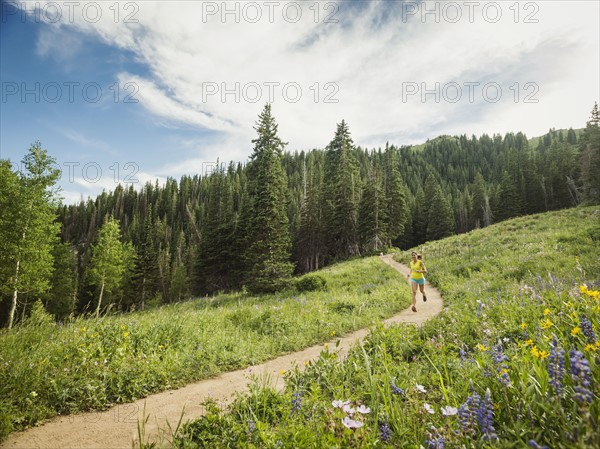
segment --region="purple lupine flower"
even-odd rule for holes
[[[581,318],[580,319],[580,325],[582,332],[586,337],[588,341],[588,343],[593,344],[595,344],[596,340],[596,336],[593,329],[592,325],[590,321],[585,314],[582,314]]]
[[[459,355],[461,360],[464,361],[466,361],[467,357],[467,353],[461,348],[459,351]]]
[[[473,395],[469,396],[465,402],[459,408],[458,412],[458,416],[462,431],[467,434],[475,434],[475,421],[478,409],[479,410],[481,398],[478,393],[473,393]]]
[[[427,449],[444,449],[445,441],[444,437],[440,434],[436,428],[432,426],[432,432],[427,432],[427,439],[426,443],[427,445]]]
[[[379,436],[382,442],[389,442],[391,439],[391,429],[388,424],[387,419],[380,424],[379,429]]]
[[[502,342],[498,340],[498,343],[492,347],[492,358],[493,362],[497,365],[497,369],[499,376],[500,382],[505,386],[510,386],[510,378],[507,373],[508,367],[505,362],[509,359],[508,358],[503,351]]]
[[[591,373],[588,360],[584,356],[582,352],[575,350],[570,350],[570,372],[575,384],[574,389],[575,393],[574,398],[578,403],[583,404],[590,403],[593,398],[593,394],[589,388],[591,385]]]
[[[405,395],[405,391],[401,388],[397,387],[395,383],[395,378],[396,377],[392,378],[390,385],[392,393],[398,395]]]
[[[536,443],[534,440],[530,440],[529,443],[530,446],[534,449],[548,449],[548,447],[546,446],[542,446]]]
[[[565,370],[564,367],[564,351],[559,345],[555,335],[551,344],[551,352],[550,352],[548,369],[549,377],[549,382],[557,396],[561,397],[563,393],[563,379]]]
[[[255,422],[253,420],[249,420],[248,423],[248,431],[251,433],[255,431],[256,427]]]
[[[491,393],[488,387],[483,401],[481,401],[477,416],[478,421],[481,433],[483,434],[483,441],[497,441],[498,437],[493,426],[493,407],[491,399]]]
[[[301,407],[302,402],[302,398],[303,392],[299,391],[292,394],[292,407],[291,414],[298,413]]]

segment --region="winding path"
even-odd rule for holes
[[[183,413],[184,421],[203,415],[203,407],[199,404],[211,396],[224,406],[230,401],[234,393],[247,390],[248,374],[269,376],[273,384],[278,388],[283,388],[284,384],[280,371],[290,369],[296,362],[300,368],[305,361],[316,359],[325,345],[316,345],[303,350],[278,357],[262,364],[239,370],[222,374],[217,377],[193,383],[179,389],[161,392],[128,404],[120,404],[106,411],[56,417],[40,426],[10,435],[0,447],[4,449],[28,448],[78,448],[132,448],[132,442],[138,440],[137,423],[145,416],[149,417],[146,426],[146,441],[154,441],[160,437],[160,430],[168,427],[168,422],[174,429]],[[411,312],[410,307],[384,321],[386,325],[394,323],[411,323],[419,325],[440,313],[443,307],[443,302],[439,292],[428,284],[426,289],[428,301],[423,303],[418,293],[417,313]],[[339,339],[340,343],[338,348],[340,357],[345,356],[353,345],[363,340],[371,330],[366,327]],[[394,268],[408,278],[409,268],[394,261],[391,255],[381,256],[382,261]],[[335,345],[337,338],[328,345]]]

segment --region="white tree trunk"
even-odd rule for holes
[[[20,260],[17,260],[16,269],[14,280],[14,287],[11,305],[9,313],[9,318],[8,329],[11,329],[13,325],[15,312],[17,303],[18,293],[17,284],[19,276],[20,266]]]
[[[104,290],[105,282],[103,279],[101,286],[101,287],[98,304],[96,310],[96,317],[99,317],[99,314]]]

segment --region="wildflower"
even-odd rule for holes
[[[354,420],[348,417],[344,417],[341,421],[343,425],[349,429],[353,429],[362,427],[363,425],[364,424],[360,421]]]
[[[546,316],[550,314],[550,309],[546,308],[543,312],[544,316]]]
[[[282,368],[279,372],[280,375],[284,375],[286,371],[283,369]]]
[[[360,406],[356,408],[356,412],[360,413],[361,414],[366,414],[370,413],[370,408],[363,405],[360,405]]]
[[[563,379],[565,370],[564,367],[564,350],[557,345],[559,344],[555,336],[553,339],[548,368],[549,378],[549,382],[557,396],[562,396],[563,388]]]
[[[417,383],[416,386],[416,388],[419,392],[426,393],[427,391],[424,386],[421,385]]]
[[[596,339],[596,335],[595,334],[591,323],[587,316],[583,314],[581,317],[580,321],[580,325],[583,333],[586,337],[589,343],[595,343]]]
[[[126,338],[131,334],[128,332],[124,332],[123,335],[124,338]]]
[[[581,334],[581,328],[578,326],[577,326],[571,330],[571,335],[573,336],[577,336],[580,332]]]
[[[525,331],[527,327],[526,323],[522,322],[520,326],[521,330],[524,331]]]
[[[525,341],[524,344],[526,346],[532,345],[533,344],[533,340],[531,339],[529,339]]]
[[[379,429],[379,436],[382,442],[389,442],[391,439],[391,430],[387,421],[384,421],[380,424]]]
[[[300,391],[292,394],[293,399],[292,400],[292,407],[291,414],[296,413],[300,410],[302,402],[302,397],[303,393]]]
[[[586,294],[588,290],[587,286],[586,284],[582,284],[579,289],[581,294]]]
[[[428,432],[426,444],[427,444],[427,449],[444,449],[445,441],[444,437],[442,436],[436,428],[432,426],[432,432]]]
[[[33,391],[30,393],[30,396],[34,398],[38,396],[37,392]]]
[[[473,395],[469,396],[465,402],[459,407],[458,414],[459,420],[461,427],[462,431],[467,434],[475,434],[475,419],[476,413],[479,408],[480,401],[480,397],[477,393],[473,393]]]
[[[592,352],[597,350],[596,346],[591,344],[587,344],[584,349],[587,352]]]
[[[255,431],[256,427],[255,422],[253,420],[249,420],[248,423],[248,431],[251,433]]]
[[[488,387],[486,391],[486,395],[480,405],[477,416],[478,421],[481,433],[483,434],[483,441],[497,441],[498,437],[495,432],[493,425],[493,407],[491,399],[491,393]]]
[[[546,318],[547,319],[541,320],[540,325],[542,329],[548,329],[554,325],[554,324],[551,320]]]
[[[353,415],[354,414],[356,410],[348,404],[344,404],[342,408],[342,409],[345,413],[349,415]]]
[[[548,357],[549,355],[550,354],[546,351],[542,350],[541,351],[536,347],[538,346],[533,346],[533,347],[531,350],[531,354],[537,358],[544,359]]]
[[[331,335],[333,338],[336,334],[335,330],[334,329],[331,333]]]
[[[589,362],[584,356],[582,352],[575,350],[570,350],[570,370],[571,376],[575,384],[574,389],[575,393],[574,398],[577,402],[585,404],[591,402],[593,398],[593,394],[589,388],[591,385],[591,374]]]
[[[335,408],[340,408],[340,409],[346,405],[347,405],[351,402],[349,400],[345,401],[339,400],[336,400],[332,401],[332,406]]]
[[[395,381],[396,378],[395,377],[391,380],[390,384],[391,390],[393,394],[400,395],[405,395],[405,391],[403,389],[396,386]]]
[[[434,414],[435,412],[434,408],[429,404],[428,403],[424,403],[424,409],[430,414]]]
[[[441,411],[442,415],[447,416],[453,416],[457,414],[458,413],[458,409],[454,407],[448,406],[446,406],[441,409]]]
[[[465,361],[467,358],[467,353],[461,348],[459,351],[459,355],[462,361]]]
[[[488,348],[482,344],[478,344],[477,347],[481,352],[484,352],[488,350]]]
[[[530,446],[534,449],[548,449],[548,447],[546,446],[542,446],[536,443],[534,440],[530,440],[529,443]]]

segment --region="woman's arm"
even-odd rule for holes
[[[427,270],[423,262],[421,262],[421,269],[422,267],[421,273],[427,273]]]

